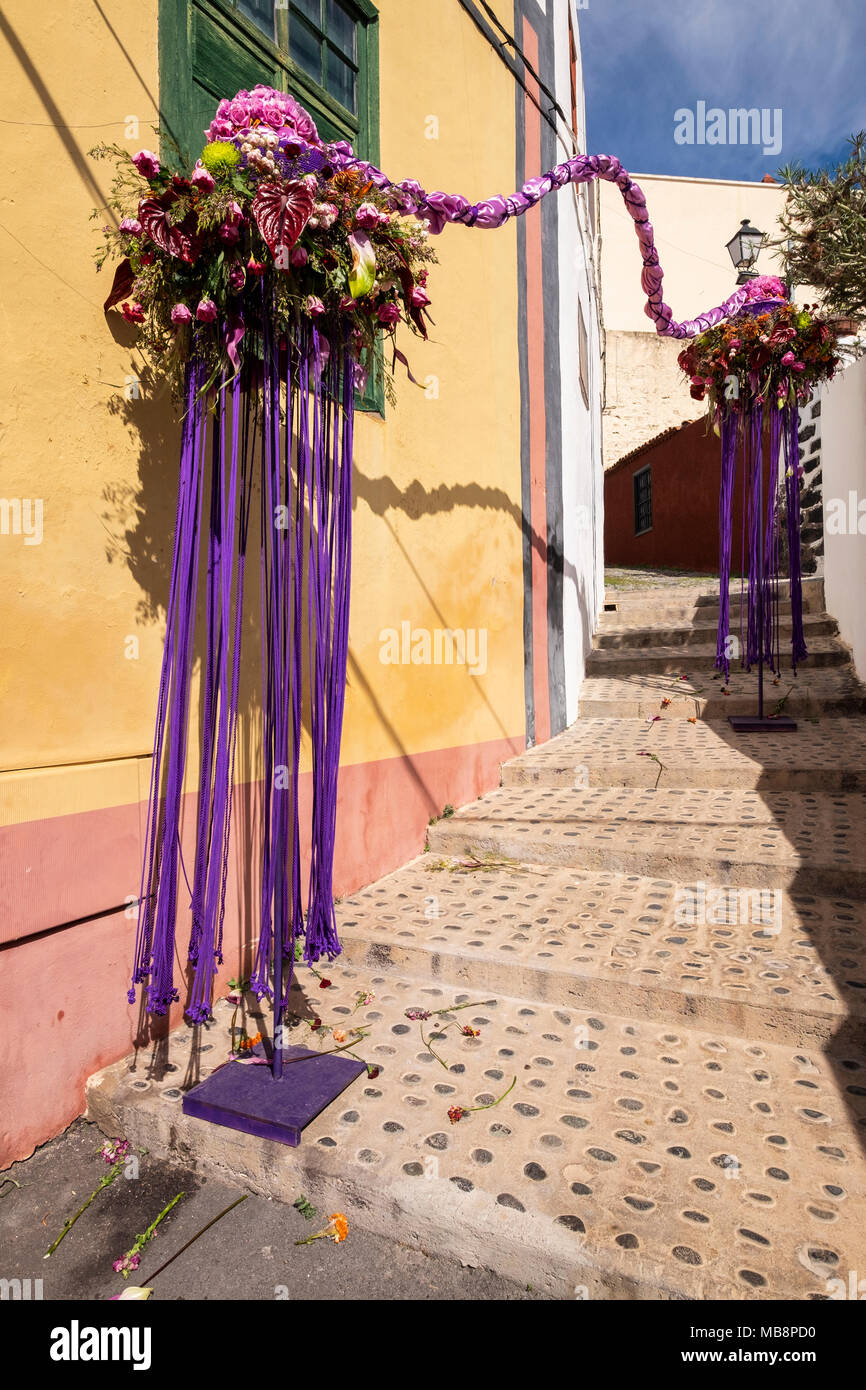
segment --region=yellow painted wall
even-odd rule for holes
[[[126,803],[144,794],[156,699],[176,497],[177,431],[164,399],[124,400],[122,386],[141,370],[131,329],[101,308],[109,280],[92,268],[99,227],[88,216],[106,194],[111,169],[85,157],[97,140],[115,140],[131,150],[156,144],[157,0],[73,0],[61,7],[12,0],[4,6],[3,111],[21,125],[0,125],[4,194],[0,208],[2,271],[0,497],[43,500],[43,543],[25,546],[23,536],[0,535],[0,823],[14,823]],[[355,559],[343,762],[352,763],[524,734],[516,233],[512,226],[494,233],[450,228],[436,242],[442,264],[432,270],[432,342],[403,341],[416,377],[438,377],[438,401],[398,378],[398,408],[357,425]],[[513,79],[457,6],[406,6],[403,0],[381,0],[381,164],[391,174],[478,198],[512,189],[515,168]],[[405,620],[420,628],[487,628],[488,672],[481,678],[460,667],[383,666],[379,632]],[[243,776],[256,776],[254,726],[244,738]],[[138,138],[123,138],[129,115],[141,122]],[[439,120],[439,140],[425,139],[430,115]],[[138,638],[139,659],[127,660],[128,638]],[[252,682],[258,650],[246,664]]]

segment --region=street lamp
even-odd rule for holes
[[[765,234],[751,225],[748,219],[743,219],[740,227],[735,235],[727,244],[727,249],[738,272],[737,285],[743,285],[756,276],[757,272],[754,267],[761,249],[765,241]]]

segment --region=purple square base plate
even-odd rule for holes
[[[184,1095],[182,1108],[185,1114],[235,1129],[248,1134],[293,1146],[299,1145],[303,1129],[359,1076],[366,1071],[365,1063],[338,1055],[326,1055],[298,1046],[283,1049],[283,1077],[275,1081],[269,1065],[252,1065],[234,1061],[223,1066]]]

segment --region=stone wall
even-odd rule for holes
[[[824,539],[821,418],[822,404],[819,392],[816,398],[801,409],[799,436],[799,458],[804,470],[800,485],[801,521],[801,561],[803,574],[824,574]]]
[[[607,331],[606,338],[605,380],[605,406],[603,416],[603,459],[605,471],[634,449],[640,447],[665,430],[699,418],[706,412],[705,404],[691,399],[687,380],[676,363],[683,345],[680,341],[657,337],[654,333],[627,331]]]

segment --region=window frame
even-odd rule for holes
[[[636,537],[650,532],[653,528],[653,510],[651,465],[649,464],[637,470],[632,474],[633,493],[634,533]],[[646,476],[648,477],[649,484],[647,502],[649,513],[649,525],[639,528],[639,516],[640,504],[639,493],[640,485],[639,480]]]

